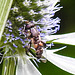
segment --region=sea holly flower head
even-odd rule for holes
[[[29,46],[29,41],[30,43],[31,39],[28,39],[27,36],[28,36],[32,33],[30,33],[26,35],[25,31],[24,30],[26,25],[25,22],[28,21],[35,24],[37,28],[38,31],[42,33],[40,33],[41,38],[43,35],[43,37],[47,35],[56,33],[59,29],[59,25],[58,24],[60,20],[56,18],[56,19],[51,18],[53,17],[55,12],[59,10],[60,10],[61,7],[57,8],[59,7],[55,6],[57,2],[59,2],[58,0],[53,3],[53,1],[51,0],[52,1],[46,0],[42,0],[44,1],[38,0],[34,1],[30,0],[24,0],[26,1],[22,1],[20,4],[23,4],[20,6],[18,2],[17,0],[16,4],[14,0],[12,7],[13,6],[12,8],[11,6],[11,11],[12,11],[14,12],[10,12],[9,16],[7,21],[5,30],[4,35],[3,37],[5,38],[4,43],[4,45],[8,45],[5,47],[9,48],[9,45],[14,52],[14,48],[15,50],[17,53],[17,54],[22,56],[22,54],[21,53],[24,53],[28,46]],[[33,59],[34,58],[33,54],[29,54],[30,57],[31,55]],[[34,50],[36,49],[32,47],[32,49],[35,51],[33,52],[37,52]],[[23,52],[20,52],[20,51],[19,47],[20,48],[24,50],[20,50]],[[56,27],[53,29],[51,28]],[[48,6],[47,4],[48,2]],[[15,53],[14,54],[15,56]]]

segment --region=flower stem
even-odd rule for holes
[[[2,75],[14,75],[15,73],[15,68],[16,66],[15,65],[14,58],[7,58],[9,59],[4,59],[3,66]]]

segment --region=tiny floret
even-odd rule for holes
[[[37,6],[42,6],[43,4],[43,2],[39,0],[35,3],[37,3]]]
[[[25,0],[23,3],[24,6],[30,6],[30,2],[31,4],[30,0],[29,1]]]
[[[14,11],[12,12],[18,12],[18,7],[14,6],[16,7],[10,9]]]
[[[17,16],[19,17],[16,17],[16,20],[20,21],[18,22],[23,22],[24,20],[25,19],[21,16]]]
[[[31,9],[29,12],[30,15],[34,15],[38,13],[34,12],[35,11]]]

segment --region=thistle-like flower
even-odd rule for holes
[[[3,64],[4,66],[3,71],[3,75],[12,75],[10,74],[14,75],[15,73],[16,72],[16,75],[41,75],[41,74],[34,65],[31,61],[30,59],[38,66],[37,62],[42,62],[40,61],[46,62],[46,59],[50,61],[57,66],[64,70],[69,72],[73,74],[75,74],[75,72],[73,70],[69,70],[68,67],[65,70],[64,64],[58,61],[60,59],[61,61],[65,61],[65,65],[66,63],[70,63],[66,61],[69,59],[75,62],[75,59],[74,59],[67,57],[62,56],[52,53],[58,51],[58,50],[62,50],[63,49],[67,47],[65,45],[64,47],[54,50],[48,50],[46,49],[50,47],[54,45],[53,44],[52,40],[57,39],[59,38],[49,39],[48,40],[49,36],[50,36],[58,31],[59,31],[60,27],[59,22],[60,24],[60,19],[58,17],[54,18],[52,17],[56,14],[54,13],[58,11],[63,7],[58,6],[60,5],[56,3],[60,1],[58,0],[24,0],[20,1],[14,1],[12,6],[11,9],[11,13],[10,11],[9,15],[4,32],[4,34],[2,36],[2,41],[1,39],[2,44],[0,44],[0,49],[1,47],[2,51],[0,54],[2,57],[1,63],[3,60],[4,64]],[[50,44],[47,45],[46,42],[49,41],[50,41]],[[12,72],[8,70],[12,70],[14,72]],[[63,58],[61,60],[60,58],[60,57]],[[13,65],[13,69],[12,66],[12,64]],[[14,69],[16,68],[16,71]],[[10,66],[12,67],[8,67],[9,66]],[[16,4],[16,8],[15,6]],[[56,60],[57,58],[58,60]],[[61,66],[62,65],[64,66]]]

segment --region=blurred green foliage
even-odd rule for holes
[[[61,23],[60,24],[61,28],[60,26],[60,31],[57,33],[61,33],[59,34],[64,33],[75,32],[75,0],[60,0],[61,7],[62,5],[63,7],[60,11],[56,13],[56,16],[59,16],[61,19]]]

